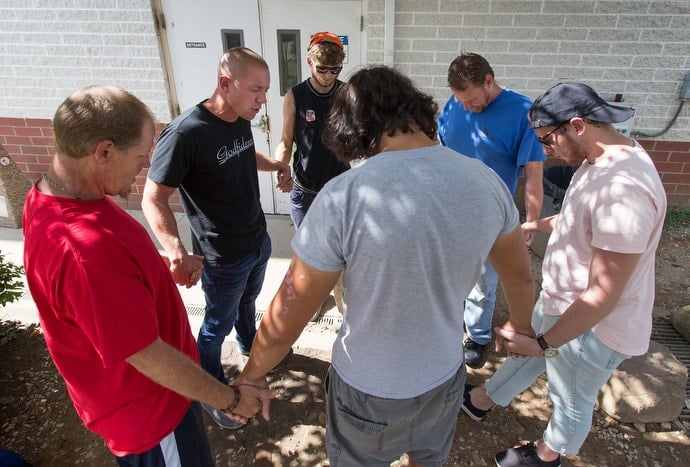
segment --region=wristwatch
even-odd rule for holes
[[[542,350],[541,355],[546,358],[552,358],[558,355],[558,351],[556,347],[554,347],[547,343],[542,333],[536,336],[536,340],[540,346]]]

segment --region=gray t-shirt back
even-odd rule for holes
[[[482,265],[497,237],[511,231],[518,225],[519,215],[509,191],[496,174],[482,163],[439,145],[410,150],[379,153],[328,182],[318,195],[292,241],[293,252],[309,265],[323,271],[343,271],[342,281],[344,293],[343,323],[333,347],[332,364],[344,381],[359,390],[380,397],[399,399],[414,397],[438,386],[452,376],[463,362],[463,301],[479,277]]]

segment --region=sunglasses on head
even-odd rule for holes
[[[330,72],[330,73],[335,75],[339,74],[342,70],[343,66],[334,66],[330,67],[328,66],[316,65],[315,68],[318,73],[323,74]]]

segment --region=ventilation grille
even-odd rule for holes
[[[311,320],[312,322],[330,327],[338,327],[342,322],[342,316],[338,311],[329,311],[320,314]],[[203,317],[205,308],[205,305],[185,305],[188,316],[199,316]],[[266,312],[262,310],[256,310],[256,322],[259,323]]]
[[[188,315],[191,316],[203,316],[204,314],[205,307],[202,305],[185,305],[186,310]]]
[[[667,347],[672,354],[687,368],[690,375],[690,345],[677,331],[673,326],[669,319],[658,318],[653,320],[653,326],[651,338]],[[686,384],[686,402],[678,418],[683,421],[690,421],[690,407],[687,406],[690,399],[690,377]]]

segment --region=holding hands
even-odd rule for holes
[[[508,356],[516,358],[533,357],[541,356],[541,348],[535,339],[536,334],[531,327],[528,329],[516,327],[511,321],[507,321],[503,326],[494,328],[496,335],[496,351],[499,352],[505,350]]]
[[[201,276],[203,265],[203,256],[197,255],[189,254],[185,253],[170,259],[164,257],[168,265],[174,280],[177,284],[190,288],[198,283]]]
[[[254,381],[245,381],[238,378],[229,387],[233,389],[235,393],[235,401],[224,411],[228,417],[237,423],[244,424],[259,412],[266,421],[270,420],[270,400],[274,397],[274,393],[268,388],[268,384],[265,378]]]
[[[276,176],[277,182],[276,187],[280,189],[282,192],[286,193],[291,191],[293,186],[293,180],[291,176],[291,171],[289,165],[284,163],[281,161],[276,161],[281,164],[281,168],[278,169]]]

